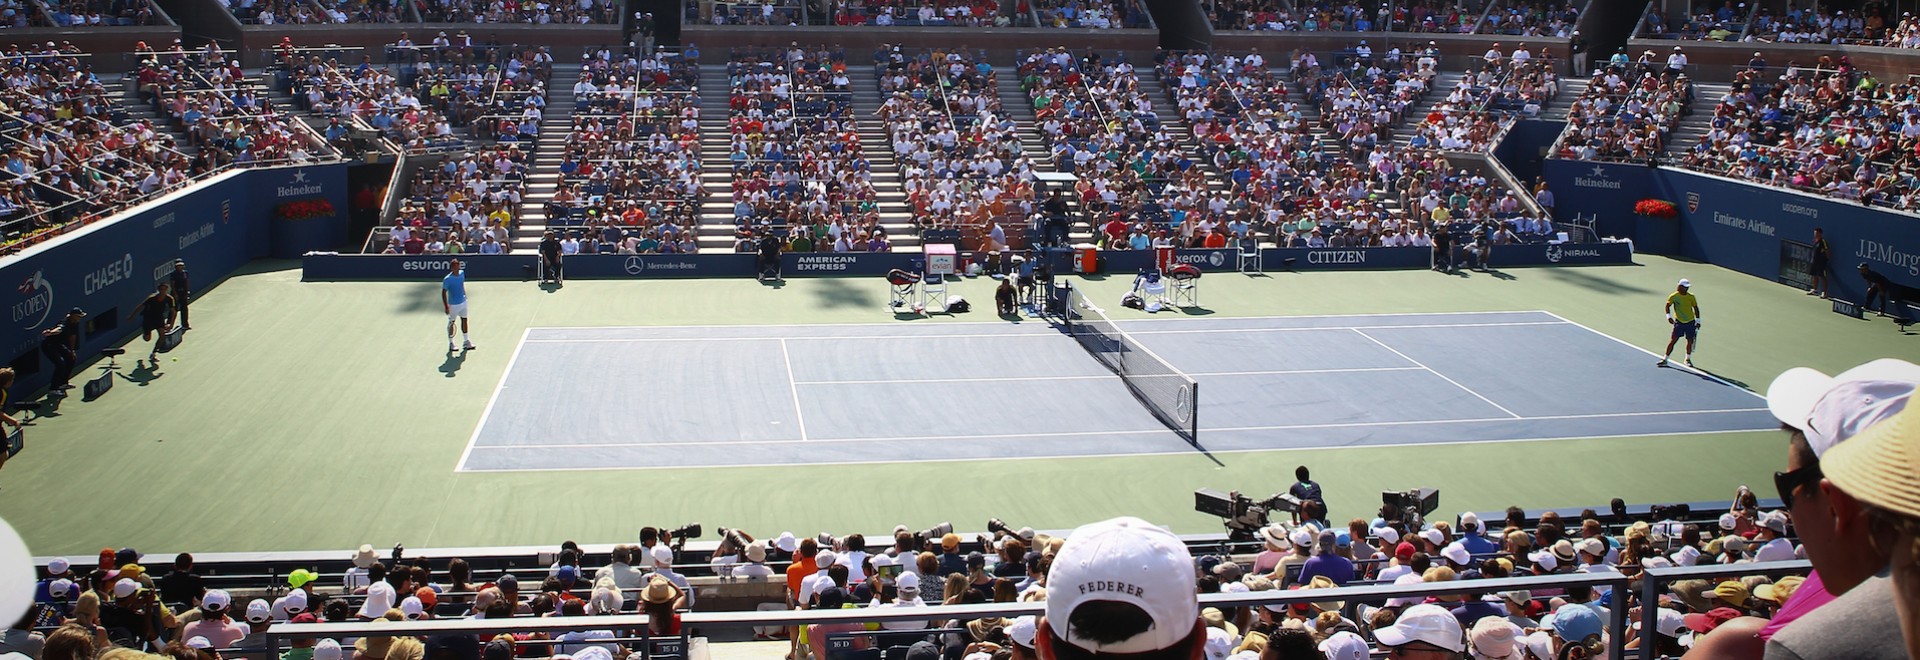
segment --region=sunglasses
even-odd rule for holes
[[[1798,490],[1823,478],[1823,474],[1818,463],[1813,463],[1788,472],[1776,472],[1773,477],[1774,483],[1783,509],[1791,509],[1794,499],[1794,495]]]

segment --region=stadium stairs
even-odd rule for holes
[[[854,72],[848,73],[853,96],[851,110],[855,119],[855,126],[872,174],[881,226],[886,232],[895,252],[919,252],[921,243],[918,227],[904,191],[904,183],[885,128],[875,115],[883,101],[876,78]]]
[[[135,77],[127,74],[99,74],[103,86],[110,89],[119,84],[123,92],[118,100],[119,110],[125,113],[128,122],[137,121],[145,121],[156,133],[173,137],[178,151],[189,156],[197,155],[199,148],[190,142],[185,131],[172,123],[171,118],[141,99]]]
[[[545,204],[556,193],[560,180],[560,166],[564,159],[567,140],[571,131],[575,100],[573,88],[580,78],[582,68],[577,64],[555,64],[547,87],[547,103],[532,152],[525,192],[517,215],[518,221],[510,246],[513,251],[530,253],[535,251],[549,223]]]
[[[1062,171],[1054,162],[1046,147],[1031,100],[1021,86],[1017,67],[1007,67],[996,71],[995,83],[1003,111],[1014,121],[1021,143],[1022,152],[1037,173],[1057,173]],[[1069,230],[1069,243],[1076,244],[1093,241],[1093,228],[1084,217],[1077,199],[1070,189],[1066,193],[1070,216],[1074,219]]]
[[[700,251],[704,253],[733,252],[735,227],[733,213],[731,164],[728,158],[730,145],[729,110],[730,85],[725,65],[700,65],[698,88],[701,92],[700,115],[701,182],[706,195],[699,211],[699,222],[696,237]]]
[[[1677,124],[1664,145],[1667,157],[1676,158],[1688,152],[1710,131],[1716,105],[1732,88],[1731,84],[1694,81],[1694,99],[1690,106],[1690,113]]]

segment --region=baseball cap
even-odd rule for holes
[[[1184,543],[1172,533],[1135,517],[1120,517],[1079,527],[1070,534],[1053,560],[1048,579],[1049,595],[1044,612],[1056,636],[1079,648],[1096,653],[1139,653],[1172,647],[1191,634],[1200,613],[1192,580],[1193,560]],[[1148,615],[1152,625],[1128,638],[1106,643],[1081,637],[1069,621],[1072,613],[1082,605],[1098,601],[1120,602],[1136,606]]]
[[[909,592],[917,594],[920,587],[920,578],[917,573],[909,572],[903,572],[896,580],[896,589],[901,592]]]
[[[1787,530],[1789,520],[1786,514],[1781,511],[1768,511],[1760,513],[1759,521],[1763,526],[1776,532],[1784,534]]]
[[[203,636],[194,636],[189,638],[185,641],[185,645],[189,648],[196,649],[209,649],[213,648],[211,641],[207,638]]]
[[[1588,538],[1583,540],[1576,546],[1579,552],[1585,553],[1591,555],[1605,557],[1607,550],[1607,544],[1597,538]]]
[[[1319,644],[1317,648],[1329,660],[1365,660],[1369,657],[1370,649],[1365,639],[1352,631],[1342,630],[1330,636]]]
[[[1784,603],[1804,582],[1806,578],[1797,576],[1786,576],[1773,583],[1760,585],[1754,591],[1755,597],[1777,604]]]
[[[1579,642],[1601,634],[1603,625],[1599,616],[1592,608],[1581,604],[1565,604],[1541,621],[1542,627],[1551,630],[1563,640]]]
[[[1434,645],[1456,653],[1465,652],[1466,646],[1463,631],[1459,622],[1449,611],[1437,605],[1423,604],[1410,607],[1402,613],[1393,626],[1376,630],[1375,636],[1383,646],[1396,647],[1417,641]]]
[[[656,566],[661,567],[666,567],[671,565],[673,558],[673,550],[669,547],[665,545],[657,545],[652,548],[651,553],[653,559]]]
[[[945,551],[952,552],[956,550],[960,543],[960,538],[957,534],[951,533],[947,533],[941,537],[941,545]]]
[[[495,639],[488,642],[483,653],[484,660],[511,660],[514,656],[514,648],[511,641],[500,639]],[[315,660],[320,660],[317,653]]]
[[[1682,278],[1678,281],[1678,285],[1682,287],[1690,287],[1691,285],[1690,280],[1686,278]]]
[[[62,598],[72,591],[74,584],[72,580],[62,578],[50,582],[48,589],[51,596],[57,598]]]
[[[430,587],[421,587],[414,592],[414,596],[429,610],[436,606],[438,602],[438,594]]]
[[[1677,610],[1666,608],[1657,608],[1655,630],[1659,634],[1677,639],[1687,627],[1685,623],[1685,616]],[[1638,618],[1632,622],[1633,630],[1638,631],[1641,627],[1641,622]]]
[[[1476,513],[1470,512],[1466,512],[1461,515],[1460,519],[1460,523],[1462,527],[1470,526],[1476,528],[1480,528],[1480,520]]]
[[[1292,545],[1296,548],[1301,548],[1313,545],[1315,540],[1313,532],[1304,527],[1296,528],[1290,532],[1288,538]]]
[[[1010,640],[1026,649],[1034,649],[1036,645],[1037,627],[1037,620],[1035,616],[1028,615],[1012,619],[1005,629]]]
[[[267,601],[263,599],[254,599],[248,603],[245,612],[245,619],[251,623],[264,623],[272,619],[272,611],[271,604]]]
[[[287,579],[288,583],[291,588],[298,589],[303,586],[318,579],[318,575],[312,571],[301,567],[290,572]]]
[[[113,594],[115,598],[126,598],[132,596],[139,591],[140,587],[139,583],[131,579],[123,578],[114,583],[113,590]]]
[[[308,606],[308,598],[307,593],[303,590],[295,589],[286,596],[282,605],[287,612],[294,614],[305,612]]]
[[[1523,605],[1529,603],[1532,599],[1532,593],[1528,590],[1516,590],[1514,591],[1500,592],[1498,595],[1506,602]]]
[[[1704,613],[1691,613],[1683,616],[1684,626],[1696,633],[1706,633],[1731,620],[1741,616],[1741,612],[1733,608],[1719,607]]]
[[[56,557],[48,561],[47,569],[50,574],[57,575],[63,574],[70,570],[70,563],[65,557]]]
[[[230,597],[226,591],[217,589],[207,591],[203,596],[201,600],[201,609],[204,611],[221,611],[226,609],[230,604]]]
[[[556,577],[563,581],[575,581],[579,579],[579,570],[577,566],[569,565],[564,565],[559,567],[556,573]]]
[[[1375,535],[1387,544],[1398,544],[1400,540],[1400,533],[1395,529],[1391,527],[1377,527],[1373,529]]]
[[[1725,601],[1738,605],[1744,605],[1751,595],[1745,584],[1739,581],[1728,580],[1721,582],[1711,590],[1710,596]]]
[[[1471,554],[1461,543],[1454,543],[1448,545],[1441,550],[1441,555],[1454,564],[1463,565],[1467,565],[1471,560]]]
[[[1233,651],[1237,641],[1233,636],[1225,630],[1220,628],[1209,627],[1205,631],[1206,639],[1203,649],[1205,660],[1226,660],[1227,656]]]
[[[1514,656],[1518,639],[1522,633],[1519,628],[1505,619],[1497,616],[1487,616],[1478,620],[1468,634],[1474,652],[1478,657],[1495,658],[1509,658]]]
[[[313,660],[341,660],[342,654],[342,649],[339,643],[332,639],[321,639],[315,646],[312,653]]]
[[[1910,407],[1868,429],[1852,440],[1834,448],[1822,460],[1822,470],[1833,484],[1858,499],[1901,516],[1912,518],[1920,516],[1920,458],[1920,408]]]
[[[819,551],[815,558],[816,568],[822,570],[828,569],[836,563],[838,558],[834,551],[824,549]]]
[[[1883,358],[1857,366],[1833,376],[1805,367],[1790,369],[1776,377],[1767,390],[1768,407],[1778,421],[1803,431],[1816,456],[1822,456],[1836,444],[1899,412],[1904,408],[1920,378],[1920,366],[1904,360]]]
[[[425,609],[423,604],[417,597],[409,596],[399,602],[399,608],[408,620],[419,619],[423,617]]]
[[[1418,536],[1432,544],[1437,546],[1445,543],[1446,539],[1445,533],[1437,529],[1430,528],[1419,533]]]

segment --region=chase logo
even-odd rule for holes
[[[43,271],[36,271],[18,286],[17,290],[24,298],[14,303],[11,308],[12,320],[17,324],[29,329],[38,327],[44,322],[53,306],[53,292],[51,286],[44,277]]]

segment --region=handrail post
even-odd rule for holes
[[[1632,582],[1621,574],[1610,590],[1610,605],[1611,610],[1609,638],[1609,658],[1625,658],[1624,651],[1627,627],[1628,597]]]
[[[1639,597],[1641,608],[1639,642],[1640,657],[1644,660],[1654,657],[1654,645],[1658,615],[1658,594],[1661,581],[1643,571],[1641,575],[1641,585]]]

